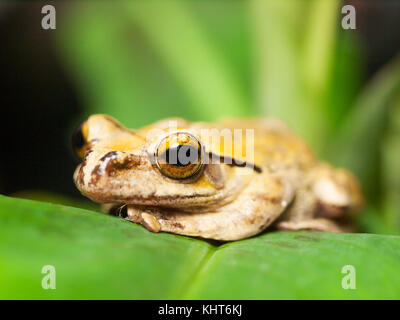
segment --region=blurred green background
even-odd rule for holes
[[[137,128],[165,117],[178,116],[193,120],[212,121],[224,116],[271,116],[281,118],[309,142],[321,159],[352,170],[360,178],[367,202],[366,208],[359,216],[359,232],[398,235],[400,231],[400,7],[398,1],[273,0],[232,1],[51,1],[57,11],[57,30],[41,30],[41,9],[45,1],[22,2],[4,1],[0,3],[2,125],[0,129],[2,140],[0,176],[0,193],[13,196],[86,208],[98,208],[80,195],[71,179],[77,162],[70,147],[70,132],[87,116],[94,113],[108,113],[127,126]],[[341,25],[341,6],[351,3],[356,9],[356,30],[342,30]],[[207,244],[197,244],[201,251],[195,251],[199,256],[206,255]],[[4,203],[4,212],[9,213],[13,205]],[[164,234],[162,240],[180,242]],[[10,270],[15,266],[10,262]]]

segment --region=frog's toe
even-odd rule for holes
[[[128,207],[127,212],[127,220],[136,223],[143,225],[148,231],[157,233],[157,232],[161,231],[161,226],[158,219],[153,214],[146,212],[140,212],[142,211],[135,209],[137,208]]]
[[[161,229],[160,223],[158,221],[153,215],[146,213],[142,213],[141,215],[142,221],[141,219],[141,224],[148,230],[156,233],[160,231]]]
[[[340,226],[331,220],[322,218],[313,219],[300,221],[284,221],[277,224],[277,228],[280,230],[292,231],[301,230],[308,230],[328,232],[338,233],[347,231],[346,229]]]
[[[359,184],[356,178],[349,172],[343,169],[335,169],[325,164],[324,164],[316,168],[313,173],[313,177],[312,190],[318,202],[319,206],[318,212],[319,216],[329,218],[336,218],[345,216],[349,213],[357,211],[361,207],[363,202]]]

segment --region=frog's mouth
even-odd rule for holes
[[[169,208],[182,208],[194,206],[206,206],[214,203],[219,202],[224,198],[222,193],[221,195],[210,196],[202,195],[173,196],[157,196],[147,197],[135,196],[123,199],[114,200],[117,203],[123,204],[121,205],[138,206],[164,207]]]
[[[150,212],[156,214],[167,215],[172,212],[177,213],[188,213],[194,211],[188,208],[165,207],[159,206],[139,205],[125,204],[121,204],[117,205],[115,204],[108,206],[104,207],[103,209],[106,213],[120,218],[125,218],[123,219],[129,218],[129,213],[132,214],[132,212],[139,213],[146,212]],[[202,212],[207,211],[205,208],[202,210],[196,207],[196,212]]]

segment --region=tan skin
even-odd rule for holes
[[[126,219],[141,224],[153,233],[161,231],[204,238],[228,241],[242,239],[258,234],[270,226],[283,230],[314,230],[332,232],[351,231],[351,218],[363,203],[359,185],[355,177],[345,169],[334,169],[329,165],[318,161],[306,143],[279,121],[270,119],[235,119],[212,123],[191,123],[181,119],[168,119],[137,130],[126,129],[114,119],[105,115],[92,115],[78,129],[74,137],[75,151],[83,160],[74,173],[74,181],[81,193],[100,204],[109,212],[126,212]],[[199,130],[204,128],[221,130],[254,129],[254,152],[250,158],[243,152],[236,159],[233,149],[235,138],[230,145],[216,139],[202,141],[198,136]],[[183,146],[198,153],[198,157],[184,164],[170,163],[172,151]],[[232,163],[203,163],[212,156],[219,159],[233,159]],[[169,125],[171,120],[175,120],[179,126],[171,132]],[[243,147],[247,144],[243,134]]]

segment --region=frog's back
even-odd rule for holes
[[[279,167],[297,167],[302,170],[306,170],[316,165],[316,159],[308,144],[300,137],[293,132],[283,123],[276,119],[270,118],[250,119],[229,119],[223,120],[218,123],[219,128],[227,128],[232,130],[237,129],[242,129],[243,135],[242,147],[246,149],[246,137],[254,140],[254,161],[257,166]],[[246,130],[254,130],[252,134],[246,135]],[[247,155],[251,153],[243,152]],[[252,143],[247,144],[251,147]]]

